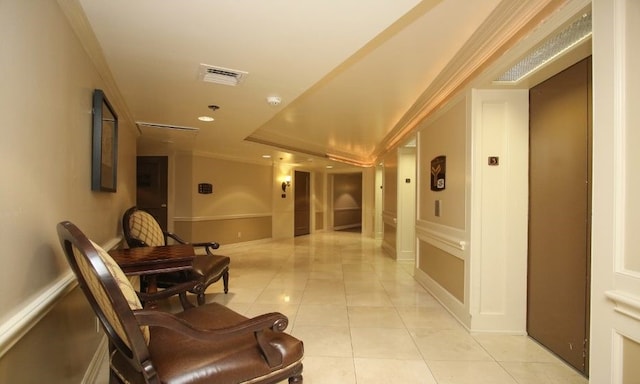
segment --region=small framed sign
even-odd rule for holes
[[[431,191],[443,191],[446,187],[446,156],[438,156],[431,160],[431,178],[430,176],[431,184]]]

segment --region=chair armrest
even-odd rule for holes
[[[170,313],[155,310],[142,309],[133,311],[141,326],[154,326],[166,328],[179,332],[191,338],[207,340],[218,340],[231,338],[248,333],[261,331],[268,329],[277,332],[283,332],[286,328],[288,324],[288,318],[282,314],[278,313],[269,313],[258,316],[228,327],[208,329],[202,329],[198,328]]]
[[[136,293],[140,300],[144,302],[149,301],[155,301],[165,299],[171,297],[176,294],[185,293],[195,288],[200,282],[196,280],[191,280],[186,282],[170,286],[166,288],[150,294],[143,292],[136,292]],[[190,307],[194,307],[192,304]],[[183,304],[183,308],[185,309]]]
[[[218,249],[219,247],[219,243],[215,242],[203,242],[199,243],[193,243],[191,244],[195,247],[205,247],[207,254],[212,255],[211,249]]]
[[[200,329],[181,319],[170,313],[153,310],[149,310],[141,309],[132,311],[141,326],[153,326],[166,328],[180,333],[190,338],[201,340],[219,341],[232,338],[252,332],[269,366],[274,367],[281,365],[283,360],[282,353],[274,346],[270,344],[263,331],[270,330],[277,332],[283,332],[286,328],[288,324],[288,318],[282,314],[278,313],[272,313],[264,314],[228,327],[212,329]]]
[[[206,251],[208,254],[212,254],[210,249],[218,249],[219,247],[219,243],[215,242],[208,242],[190,243],[184,240],[174,233],[165,231],[164,233],[163,231],[165,238],[165,243],[167,238],[171,238],[181,244],[190,244],[194,246],[195,247],[204,247]]]
[[[163,231],[163,233],[165,237],[165,243],[167,239],[167,238],[171,238],[181,244],[188,244],[188,242],[187,242],[174,233],[170,232]]]

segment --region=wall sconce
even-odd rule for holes
[[[286,192],[286,188],[291,186],[291,176],[287,175],[288,176],[285,176],[284,180],[281,185],[283,193],[284,192]]]

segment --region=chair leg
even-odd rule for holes
[[[205,296],[204,292],[197,294],[197,301],[199,307],[205,303]]]
[[[300,374],[289,378],[288,381],[289,384],[301,384],[303,383],[303,379],[302,374]]]
[[[188,300],[186,293],[187,292],[182,292],[178,294],[180,301],[183,308],[184,309],[192,308],[194,307],[192,303]]]
[[[303,378],[302,374],[303,370],[303,365],[301,364],[295,368],[294,375],[288,378],[288,383],[291,384],[302,384],[303,382]]]
[[[223,277],[224,293],[227,294],[228,292],[229,276],[229,272],[227,271],[229,270],[225,271],[222,277]]]

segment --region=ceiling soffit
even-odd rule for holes
[[[383,157],[386,152],[397,147],[417,131],[419,124],[443,106],[492,63],[530,33],[563,5],[567,0],[545,0],[520,2],[504,1],[496,8],[481,26],[460,50],[447,66],[417,100],[408,112],[402,117],[398,123],[380,143],[369,159],[373,164],[379,158]]]

